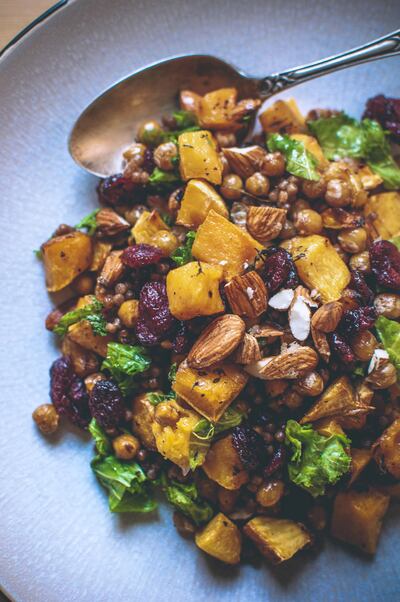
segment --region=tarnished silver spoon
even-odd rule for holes
[[[170,114],[176,109],[177,93],[184,88],[202,94],[220,87],[233,86],[238,88],[239,97],[257,97],[264,100],[279,92],[306,81],[341,69],[374,60],[394,56],[400,54],[400,29],[355,49],[302,66],[261,78],[248,76],[221,59],[206,55],[187,55],[170,58],[141,69],[109,88],[88,106],[79,117],[72,130],[69,141],[69,150],[74,160],[82,167],[93,174],[104,177],[120,172],[122,163],[122,151],[132,142],[139,125],[146,120],[165,114]]]

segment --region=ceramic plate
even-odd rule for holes
[[[0,432],[1,487],[0,492],[0,581],[7,594],[18,602],[147,602],[215,600],[344,602],[398,601],[400,555],[393,511],[386,521],[375,561],[359,557],[338,544],[330,543],[317,553],[299,556],[290,566],[274,570],[265,566],[222,569],[177,535],[171,523],[171,511],[163,506],[157,516],[140,519],[109,514],[106,497],[88,468],[93,448],[77,431],[65,430],[54,440],[39,436],[30,416],[35,406],[48,401],[48,367],[57,354],[52,335],[44,330],[43,321],[51,305],[44,288],[42,268],[32,253],[60,222],[74,223],[95,206],[95,179],[79,169],[67,154],[67,135],[78,114],[101,91],[131,71],[169,55],[184,53],[211,53],[231,61],[251,73],[264,75],[343,50],[398,28],[400,13],[398,0],[382,2],[363,0],[325,2],[257,0],[203,0],[199,2],[184,0],[78,0],[67,3],[4,53],[0,73],[0,135],[1,197],[0,210],[1,303],[0,388],[1,401]],[[304,110],[317,106],[343,108],[358,116],[367,97],[378,93],[399,96],[399,59],[391,59],[342,72],[307,84],[293,91]]]

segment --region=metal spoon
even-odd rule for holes
[[[93,174],[104,177],[121,171],[123,150],[132,142],[138,126],[146,120],[165,114],[169,114],[176,109],[177,93],[182,89],[189,89],[202,94],[220,87],[233,86],[238,88],[239,97],[257,97],[264,100],[295,85],[344,68],[374,60],[400,54],[400,29],[385,36],[352,50],[260,79],[246,75],[221,59],[206,55],[189,55],[170,58],[141,69],[115,84],[103,93],[86,108],[75,123],[69,139],[69,150],[74,160],[82,167]]]

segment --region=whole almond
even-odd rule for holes
[[[243,178],[247,178],[254,174],[259,168],[266,154],[266,150],[257,145],[244,148],[233,147],[227,148],[223,148],[222,151],[228,162],[231,170]]]
[[[325,333],[317,329],[311,324],[311,333],[314,344],[319,354],[324,361],[328,364],[331,355],[330,348],[327,337]]]
[[[264,324],[257,324],[253,326],[249,329],[249,334],[253,335],[256,338],[263,338],[267,339],[266,343],[270,343],[275,341],[277,337],[283,337],[284,331],[279,327],[274,324],[266,323]]]
[[[101,208],[96,215],[97,230],[101,235],[106,236],[114,236],[120,233],[129,229],[131,225],[126,220],[113,210],[109,208]]]
[[[312,348],[304,346],[289,350],[277,356],[267,357],[246,366],[245,369],[251,375],[264,380],[291,379],[296,379],[302,376],[316,367],[318,363],[318,355]]]
[[[232,310],[236,314],[250,318],[255,318],[261,315],[267,308],[268,297],[267,290],[263,281],[257,272],[251,271],[246,274],[234,277],[225,285],[224,290]]]
[[[312,318],[312,325],[315,329],[325,333],[333,332],[337,327],[339,323],[343,313],[343,308],[340,302],[336,301],[332,301],[321,306],[314,314]]]
[[[123,274],[125,267],[121,260],[122,250],[116,250],[118,251],[113,251],[108,255],[106,259],[100,275],[97,280],[97,283],[102,286],[107,287],[109,286],[119,279],[122,274]]]
[[[188,355],[187,362],[190,367],[199,369],[204,368],[221,361],[231,354],[240,343],[245,332],[245,324],[239,316],[232,314],[226,314],[213,320],[203,332],[193,346]]]
[[[243,340],[240,344],[236,351],[234,360],[235,359],[236,363],[245,365],[261,359],[261,354],[258,342],[256,338],[252,334],[245,333]]]
[[[250,206],[247,215],[247,229],[252,236],[261,243],[264,243],[274,239],[279,235],[286,219],[286,210],[274,207],[264,206],[260,207]]]

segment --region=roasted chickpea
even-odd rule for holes
[[[57,430],[59,422],[59,416],[55,408],[52,404],[44,404],[37,407],[34,411],[32,415],[33,419],[42,433],[48,435],[53,433]]]
[[[101,373],[99,372],[94,372],[85,378],[84,381],[87,392],[90,393],[92,390],[95,384],[100,380],[105,380],[106,377]]]
[[[146,185],[148,182],[150,176],[148,172],[142,169],[137,167],[135,163],[128,163],[124,170],[123,174],[126,178],[130,179],[133,183],[141,185]]]
[[[351,345],[353,351],[357,358],[362,361],[366,361],[370,360],[375,350],[379,345],[377,340],[373,334],[369,330],[365,330],[358,333],[352,338]]]
[[[386,389],[396,383],[397,379],[397,374],[395,366],[387,359],[382,359],[384,360],[379,360],[376,366],[366,379],[366,381],[372,389]]]
[[[236,137],[236,135],[232,132],[220,131],[214,132],[214,136],[219,146],[219,148],[226,148],[235,146],[237,142]]]
[[[281,231],[278,237],[282,239],[282,240],[286,240],[292,238],[296,235],[296,230],[292,221],[286,219],[284,223]]]
[[[228,161],[224,154],[225,153],[220,152],[219,155],[220,162],[222,166],[222,176],[225,176],[229,174],[230,172],[230,166]]]
[[[164,252],[165,256],[169,256],[178,246],[178,241],[175,235],[171,231],[167,230],[160,230],[154,235],[152,244],[160,248]]]
[[[265,197],[268,195],[270,185],[267,177],[260,172],[256,172],[246,179],[245,186],[246,191],[254,196]]]
[[[154,147],[161,143],[164,137],[164,133],[160,125],[157,121],[153,120],[149,120],[141,125],[138,131],[137,137],[139,142],[149,146]]]
[[[236,174],[231,173],[223,177],[222,185],[221,186],[220,191],[224,198],[228,200],[236,200],[240,199],[243,193],[243,183],[241,178]]]
[[[283,394],[287,389],[289,385],[288,380],[278,379],[277,380],[265,381],[264,386],[265,392],[268,397],[274,398],[279,396]]]
[[[73,282],[72,287],[76,293],[82,296],[91,294],[94,290],[96,281],[94,276],[89,274],[82,274],[76,278]]]
[[[322,176],[318,181],[308,180],[303,180],[302,185],[302,190],[307,197],[307,198],[312,199],[323,198],[326,192],[326,182]]]
[[[343,250],[347,252],[352,254],[359,253],[365,251],[367,244],[367,233],[365,229],[361,227],[350,230],[343,230],[339,233],[338,237],[338,241]]]
[[[369,253],[368,251],[362,251],[364,252],[353,254],[350,258],[349,263],[350,267],[354,270],[358,270],[366,274],[370,273],[371,269]]]
[[[127,460],[133,459],[137,454],[140,448],[140,443],[138,439],[134,436],[129,434],[122,434],[115,438],[112,442],[112,444],[116,457],[120,459]]]
[[[139,314],[139,301],[134,299],[130,299],[123,302],[120,306],[118,310],[118,316],[122,323],[126,328],[133,328],[138,320]]]
[[[299,408],[303,403],[303,395],[299,393],[293,388],[288,390],[283,394],[282,399],[282,403],[291,410]]]
[[[311,207],[309,202],[305,199],[299,198],[292,204],[289,212],[289,216],[293,219],[295,218],[298,212],[303,210],[306,209],[310,209]]]
[[[256,495],[256,499],[259,504],[264,507],[271,507],[276,505],[280,501],[283,496],[284,492],[284,485],[283,481],[279,480],[274,480],[265,483],[259,488]]]
[[[396,319],[400,318],[400,295],[393,293],[381,293],[376,296],[374,301],[374,305],[376,310],[378,314],[390,319]]]
[[[332,178],[327,183],[327,187],[325,195],[325,199],[328,204],[332,207],[344,207],[350,204],[352,199],[352,192],[350,184],[346,181],[342,179],[338,178]]]
[[[146,147],[144,144],[138,143],[134,143],[126,149],[123,154],[124,158],[129,162],[135,162],[138,168],[139,168],[143,165],[145,157]]]
[[[305,235],[318,234],[322,231],[323,227],[322,219],[319,213],[311,209],[303,209],[295,213],[294,222],[294,226],[299,234],[305,236]]]
[[[125,219],[132,225],[136,225],[135,224],[138,220],[142,214],[143,212],[147,210],[147,207],[143,205],[135,205],[135,206],[127,210],[124,214]]]
[[[351,310],[359,308],[359,299],[356,292],[351,289],[347,288],[343,290],[342,295],[340,299],[340,303],[341,303],[343,307],[343,311]]]
[[[159,145],[154,151],[153,157],[155,163],[161,170],[166,171],[172,171],[175,166],[175,161],[178,155],[178,150],[176,145],[172,142],[166,142]]]
[[[178,422],[179,418],[179,414],[177,410],[170,403],[166,402],[161,402],[156,406],[155,413],[155,419],[160,425],[165,426],[174,426]]]
[[[232,512],[239,494],[239,491],[235,490],[228,490],[220,486],[218,488],[218,500],[220,509],[224,514],[228,514]]]
[[[302,395],[309,396],[313,397],[321,394],[324,388],[324,382],[321,376],[315,371],[311,371],[304,376],[298,380],[294,386],[295,391],[296,391]]]
[[[176,217],[178,211],[180,206],[181,201],[183,197],[184,192],[182,188],[178,188],[171,193],[168,199],[168,210],[170,214]]]
[[[274,177],[281,176],[285,173],[286,162],[283,154],[279,152],[273,153],[267,153],[262,162],[260,170],[263,175],[270,177]]]

